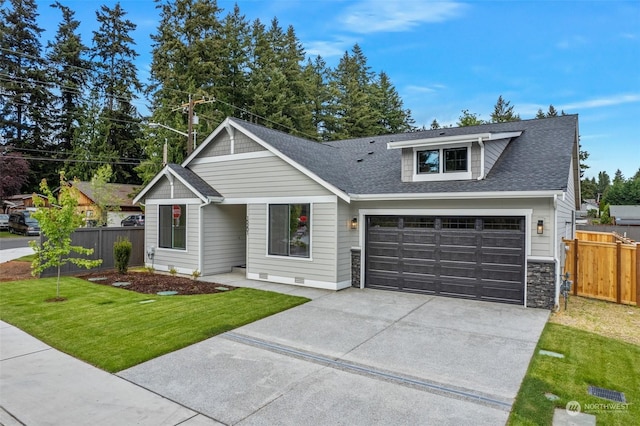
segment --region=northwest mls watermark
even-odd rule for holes
[[[582,411],[596,412],[615,411],[624,411],[629,410],[630,403],[619,403],[615,402],[609,403],[591,403],[581,404],[577,401],[569,401],[566,405],[565,409],[569,415],[574,416],[578,415]]]

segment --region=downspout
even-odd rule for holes
[[[480,158],[480,174],[476,180],[480,180],[484,179],[485,175],[485,146],[482,137],[478,137],[478,143],[481,149]]]
[[[208,196],[206,202],[200,205],[199,218],[199,255],[198,270],[202,276],[203,270],[203,265],[204,243],[204,215],[203,208],[211,204],[212,199]]]
[[[558,254],[558,243],[557,245],[558,237],[558,212],[557,208],[558,204],[558,198],[557,194],[554,194],[553,202],[554,214],[553,249],[553,254],[555,266],[555,278],[554,301],[554,308],[560,306],[559,303],[560,277],[561,277],[560,264],[560,260]]]

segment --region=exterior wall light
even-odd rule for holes
[[[350,228],[354,230],[358,229],[358,222],[357,217],[355,217],[351,220],[350,224]]]
[[[544,224],[543,220],[538,220],[537,225],[537,234],[543,234],[544,228]]]

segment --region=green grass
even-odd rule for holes
[[[77,278],[63,277],[61,283],[61,295],[68,299],[63,302],[47,302],[46,300],[55,296],[56,278],[0,283],[0,319],[14,325],[50,345],[60,350],[110,372],[116,372],[156,357],[306,302],[308,299],[271,292],[242,288],[225,293],[188,296],[164,296],[147,295],[121,289],[95,284]],[[155,299],[153,303],[140,304],[140,301]]]
[[[640,346],[601,336],[558,324],[547,323],[515,402],[509,420],[509,425],[551,425],[554,407],[565,408],[568,401],[577,401],[581,404],[582,412],[595,415],[598,424],[615,425],[625,425],[636,424],[640,416]],[[613,402],[588,395],[587,390],[590,385],[623,392],[629,404],[624,407],[616,407]],[[540,348],[564,354],[565,358],[561,359],[539,354]],[[549,401],[545,396],[546,391],[561,397],[558,401]],[[589,404],[598,404],[593,406],[589,410]]]
[[[21,235],[13,234],[7,231],[0,231],[0,238],[17,238],[24,237]]]
[[[27,262],[32,263],[36,256],[34,255],[36,254],[32,254],[30,255],[26,255],[22,257],[13,260],[18,261]]]

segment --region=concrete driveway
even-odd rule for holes
[[[350,425],[393,424],[504,424],[550,312],[507,305],[366,289],[348,289],[318,298],[308,303],[121,372],[120,376],[225,424],[346,424]]]

